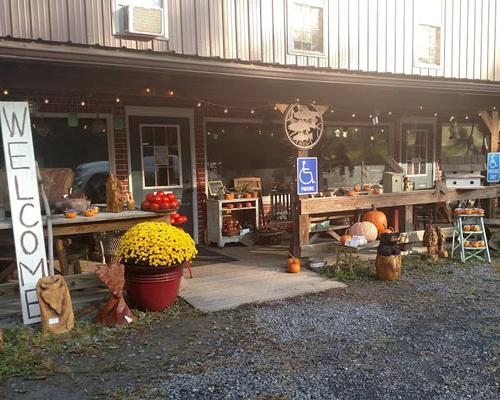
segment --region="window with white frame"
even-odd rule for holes
[[[177,187],[181,185],[182,177],[180,153],[180,132],[178,126],[158,125],[140,125],[141,141],[141,154],[143,170],[143,188],[156,188]]]
[[[288,47],[289,53],[294,54],[317,55],[321,56],[325,54],[327,42],[326,39],[326,20],[327,14],[324,0],[288,0]]]
[[[441,67],[441,52],[442,48],[441,44],[442,34],[442,7],[441,0],[420,0],[415,3],[414,48],[414,64],[418,67]]]

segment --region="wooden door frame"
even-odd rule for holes
[[[128,166],[129,176],[128,174],[129,187],[132,188],[132,174],[131,155],[130,140],[129,117],[153,117],[176,118],[184,118],[188,119],[189,123],[190,147],[192,184],[192,204],[193,226],[193,238],[198,245],[199,239],[198,200],[196,166],[194,120],[194,109],[190,108],[160,107],[136,106],[125,106],[125,128],[127,140],[127,148]]]

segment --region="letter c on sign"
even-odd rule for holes
[[[34,254],[38,247],[38,239],[36,235],[31,231],[27,231],[23,232],[20,238],[20,240],[23,251],[26,255],[30,255]],[[28,235],[28,234],[32,236],[34,240],[34,243],[33,248],[31,251],[27,250],[26,245],[26,235]]]
[[[19,214],[19,219],[22,225],[27,228],[32,228],[37,225],[39,221],[35,221],[33,224],[29,224],[25,222],[23,217],[25,209],[25,208],[29,206],[34,209],[35,208],[33,204],[31,203],[25,203],[21,208]]]

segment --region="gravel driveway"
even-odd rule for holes
[[[21,388],[25,399],[58,394],[61,398],[222,399],[499,399],[500,299],[498,266],[462,265],[447,264],[438,266],[406,266],[402,281],[392,283],[383,283],[370,280],[354,282],[346,289],[335,290],[317,295],[246,307],[228,312],[182,318],[177,324],[167,325],[159,323],[142,332],[138,332],[121,342],[120,349],[89,358],[84,357],[70,363],[73,369],[86,364],[88,373],[74,374],[70,386],[61,378],[38,382],[16,379],[7,381],[5,395]],[[100,369],[107,362],[115,362],[125,366],[112,371]],[[139,346],[145,339],[155,346]],[[96,375],[103,383],[96,386]],[[133,347],[134,358],[129,357]],[[85,387],[83,392],[74,391]]]

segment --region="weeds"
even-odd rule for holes
[[[351,268],[347,263],[339,263],[338,266],[328,265],[322,268],[320,272],[322,275],[330,279],[334,279],[343,282],[348,282],[358,280],[369,279],[373,279],[375,275],[375,269],[373,261],[362,260],[358,259],[353,259]]]

